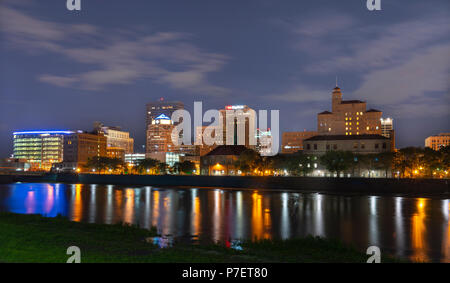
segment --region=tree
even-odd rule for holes
[[[158,160],[150,158],[145,158],[147,159],[140,160],[135,169],[139,174],[148,173],[150,173],[155,174],[159,169],[159,164],[160,162]]]
[[[182,172],[189,175],[193,173],[196,168],[196,167],[195,163],[187,160],[180,163],[179,164],[179,173],[180,171]]]
[[[240,170],[244,175],[248,174],[252,174],[256,173],[261,170],[263,166],[262,161],[263,163],[262,157],[255,151],[251,149],[246,149],[248,150],[243,151],[236,161],[235,164],[236,169]]]
[[[323,166],[325,166],[328,171],[336,173],[339,178],[340,174],[344,172],[351,167],[354,161],[354,157],[352,152],[348,151],[327,151],[325,154],[320,157],[320,161]]]

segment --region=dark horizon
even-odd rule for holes
[[[322,0],[314,1],[248,1],[241,3],[231,1],[186,3],[182,1],[137,1],[132,4],[117,0],[103,4],[84,0],[81,12],[68,12],[63,1],[47,1],[43,3],[5,0],[0,5],[0,157],[9,157],[13,150],[13,132],[24,130],[92,130],[93,121],[99,121],[108,126],[119,126],[135,139],[135,151],[145,143],[145,104],[164,97],[166,101],[181,101],[192,114],[194,101],[202,101],[204,110],[222,108],[226,105],[244,104],[254,109],[280,110],[280,131],[317,130],[317,113],[331,109],[331,93],[337,77],[345,100],[359,99],[367,101],[367,109],[374,108],[383,111],[383,117],[393,118],[397,147],[424,146],[425,137],[450,131],[450,2],[441,0],[430,4],[409,1],[383,2],[383,11],[371,12],[366,9],[364,1],[350,1],[343,3]]]

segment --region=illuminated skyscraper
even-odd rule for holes
[[[392,133],[393,129],[393,120],[392,118],[388,118],[384,119],[382,118],[380,119],[381,123],[381,135],[387,137],[387,138],[391,138]]]
[[[94,122],[94,129],[102,133],[106,136],[107,140],[107,148],[119,148],[123,150],[125,154],[132,154],[134,151],[134,139],[130,137],[129,132],[124,131],[119,127],[108,127],[99,122]]]
[[[13,132],[14,144],[14,158],[25,159],[31,164],[31,170],[40,170],[47,171],[51,169],[53,163],[63,162],[64,138],[68,135],[75,133],[71,131],[22,131],[22,132]]]

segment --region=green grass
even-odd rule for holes
[[[243,251],[228,249],[221,245],[192,245],[178,244],[168,249],[160,249],[144,240],[148,237],[156,236],[156,230],[144,230],[134,226],[92,224],[73,222],[61,217],[53,218],[47,218],[37,215],[24,215],[5,213],[0,213],[0,262],[20,262],[61,263],[66,262],[69,256],[65,253],[69,246],[78,246],[81,251],[81,262],[120,262],[127,263],[154,262],[163,263],[167,262],[190,263],[199,262],[203,263],[240,262],[365,262],[368,256],[352,247],[348,247],[337,241],[311,237],[288,240],[267,240],[243,243]],[[382,262],[398,261],[391,258],[383,258]]]

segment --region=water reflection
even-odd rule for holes
[[[441,261],[450,262],[450,204],[448,199],[438,199],[362,196],[346,196],[249,190],[237,191],[217,189],[165,189],[149,187],[136,188],[98,185],[32,184],[0,185],[0,211],[9,211],[19,213],[38,213],[51,217],[61,214],[72,220],[112,224],[122,222],[138,225],[145,228],[156,227],[163,240],[159,243],[163,246],[170,243],[167,239],[186,237],[204,241],[220,241],[229,244],[230,248],[236,248],[239,239],[261,239],[301,237],[309,234],[341,239],[345,242],[351,243],[364,250],[370,245],[379,245],[384,252],[421,261]]]

